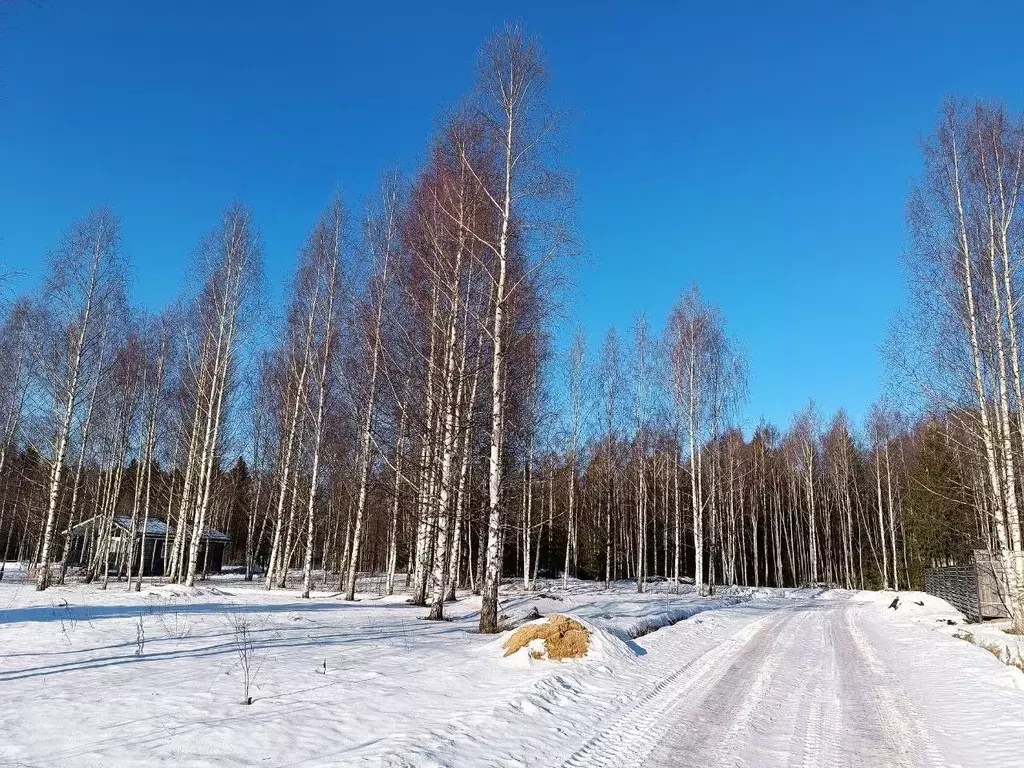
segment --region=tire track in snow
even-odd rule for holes
[[[877,707],[871,692],[871,671],[865,667],[864,661],[852,638],[849,623],[849,606],[831,615],[830,629],[836,653],[836,666],[833,678],[834,694],[839,703],[839,718],[844,735],[836,760],[838,765],[855,765],[858,761],[865,765],[897,765],[898,756],[892,752],[883,724],[877,714]]]
[[[672,764],[684,753],[696,766],[716,762],[722,752],[722,742],[734,731],[738,731],[749,716],[756,698],[762,695],[772,675],[781,638],[795,615],[788,611],[764,627],[729,660],[712,684],[704,686],[698,691],[692,691],[673,713],[676,724],[683,723],[688,727],[672,729],[649,756],[648,763],[652,765]]]
[[[945,764],[894,674],[888,670],[879,654],[885,652],[857,625],[857,605],[836,602],[788,606],[770,616],[751,622],[721,644],[675,669],[634,706],[576,752],[563,764],[572,768],[635,768],[639,766],[799,766],[803,768],[842,768],[868,766],[915,768]]]
[[[822,618],[820,638],[825,648],[821,672],[821,679],[830,681],[827,690],[819,685],[820,723],[823,736],[823,759],[821,764],[832,766],[843,766],[843,741],[847,734],[842,716],[842,700],[839,694],[840,688],[839,682],[843,667],[836,638],[836,631],[835,627],[837,618],[845,608],[830,609]]]
[[[792,645],[793,638],[797,636],[802,617],[800,613],[793,613],[784,621],[772,643],[770,651],[760,666],[755,672],[741,704],[736,710],[729,727],[716,751],[719,759],[735,755],[741,750],[751,732],[761,732],[765,730],[760,722],[763,718],[764,713],[762,708],[758,706],[776,688],[780,672],[788,671],[788,667],[783,665],[783,661]]]
[[[785,610],[793,616],[778,639],[773,656],[779,659],[771,670],[758,670],[764,683],[750,688],[743,709],[747,716],[733,723],[729,730],[733,737],[724,741],[713,759],[691,763],[697,765],[792,766],[796,768],[818,768],[828,763],[828,756],[834,753],[838,726],[827,684],[822,686],[832,670],[834,655],[830,640],[824,628],[828,608],[822,604],[805,604]],[[742,687],[742,680],[733,683]]]
[[[696,765],[736,764],[735,758],[757,730],[764,713],[760,705],[775,687],[778,676],[789,671],[783,663],[794,638],[798,636],[802,617],[800,612],[787,610],[778,620],[764,630],[742,650],[742,654],[726,671],[709,693],[701,700],[693,699],[678,713],[681,727],[651,754],[648,764],[656,766],[678,762],[678,756],[684,754]]]
[[[858,624],[852,607],[844,612],[845,628],[851,643],[855,665],[864,672],[859,681],[874,708],[888,754],[886,765],[899,766],[940,766],[946,764],[924,726],[923,721],[903,692],[902,686],[896,678],[886,667],[878,655],[873,644]]]
[[[688,661],[663,678],[632,708],[606,728],[602,733],[589,740],[562,764],[567,768],[636,768],[644,764],[648,757],[660,744],[670,728],[678,722],[677,713],[684,701],[688,704],[702,701],[738,662],[753,669],[765,659],[778,628],[790,618],[788,613],[781,616],[776,614],[752,621],[717,646]],[[753,649],[749,657],[742,656],[749,646]]]
[[[818,605],[820,609],[806,614],[811,628],[801,639],[802,644],[794,649],[804,663],[800,667],[804,672],[801,700],[801,718],[799,726],[802,734],[802,750],[793,755],[793,764],[808,768],[820,768],[846,765],[841,761],[842,740],[846,735],[842,725],[837,684],[837,678],[841,664],[838,657],[832,626],[838,609],[826,603]],[[814,661],[813,666],[807,663],[808,658]]]
[[[787,677],[781,680],[773,695],[774,709],[788,719],[785,713],[792,712],[788,730],[780,728],[774,735],[780,764],[803,768],[818,768],[821,761],[822,723],[815,715],[818,704],[817,690],[822,673],[820,649],[810,643],[817,640],[813,633],[813,625],[816,617],[808,611],[801,618],[799,632],[790,647],[787,657]]]

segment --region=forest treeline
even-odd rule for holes
[[[155,518],[168,521],[165,578],[191,585],[204,576],[201,533],[213,527],[230,535],[227,559],[269,589],[298,586],[304,597],[323,584],[354,599],[359,574],[377,573],[386,592],[404,588],[437,619],[460,587],[482,594],[481,631],[497,631],[499,581],[570,575],[589,579],[688,582],[704,593],[722,584],[919,588],[925,567],[969,560],[973,548],[1005,554],[1017,619],[1024,582],[1018,509],[1024,426],[1017,310],[1021,242],[1015,214],[1024,177],[1022,125],[999,107],[950,105],[925,148],[925,166],[909,207],[911,309],[898,331],[892,355],[916,407],[899,409],[882,399],[861,426],[809,406],[783,429],[764,423],[745,431],[747,367],[723,315],[694,288],[684,292],[658,331],[642,316],[622,335],[613,329],[590,351],[580,331],[563,350],[552,341],[566,336],[558,307],[565,262],[574,256],[571,179],[563,168],[562,114],[547,101],[545,62],[534,40],[510,26],[484,44],[473,90],[442,121],[415,176],[384,175],[378,193],[358,213],[335,198],[313,222],[280,307],[267,308],[258,224],[244,204],[231,205],[197,245],[180,299],[157,314],[133,306],[119,219],[106,208],[90,212],[56,240],[39,290],[6,303],[0,340],[0,559],[28,562],[39,589],[68,578],[72,526],[92,520],[87,562],[72,576],[140,587],[141,550],[109,556],[116,519],[125,520],[132,539]]]

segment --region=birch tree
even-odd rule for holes
[[[582,329],[577,328],[569,352],[567,369],[568,387],[568,406],[567,459],[569,467],[569,474],[567,496],[567,529],[565,559],[563,571],[563,587],[567,587],[572,552],[578,548],[576,510],[577,454],[581,442],[583,423],[584,391],[584,375],[586,368],[586,344]]]
[[[382,355],[382,332],[385,309],[387,305],[391,275],[399,244],[398,218],[399,212],[398,190],[394,180],[383,184],[381,208],[368,223],[367,244],[373,267],[373,274],[369,304],[370,313],[364,325],[363,346],[369,372],[362,406],[359,442],[359,474],[355,516],[350,556],[347,565],[346,600],[355,600],[356,578],[363,529],[370,465],[372,461],[371,441],[376,413],[378,381]]]
[[[946,104],[934,134],[924,145],[925,169],[908,205],[915,257],[911,260],[912,322],[919,345],[917,381],[929,402],[947,410],[963,409],[975,423],[977,454],[990,514],[987,523],[1008,576],[1006,585],[1015,629],[1024,631],[1024,555],[1022,551],[1017,472],[1021,457],[1013,436],[1020,428],[1019,330],[1016,295],[1018,290],[1020,229],[1017,215],[1024,169],[1022,120],[1009,118],[1003,109],[979,104],[973,109],[951,101]]]
[[[48,257],[48,274],[44,291],[44,300],[51,313],[48,338],[40,342],[46,353],[38,368],[44,372],[42,383],[52,420],[53,436],[47,487],[45,520],[36,583],[38,591],[46,589],[50,580],[50,566],[57,523],[59,498],[65,481],[65,465],[74,422],[83,400],[84,374],[96,352],[104,328],[111,322],[116,305],[123,297],[125,268],[120,252],[120,224],[110,210],[97,210],[75,224]]]
[[[186,458],[187,473],[179,514],[180,527],[189,538],[181,544],[186,566],[177,573],[183,584],[193,586],[196,579],[199,553],[206,531],[214,480],[222,446],[224,422],[231,405],[241,334],[245,329],[245,314],[257,289],[261,254],[250,213],[240,205],[233,205],[223,214],[221,226],[204,239],[197,254],[197,277],[200,287],[193,312],[194,322],[186,342],[189,351],[190,379],[194,408],[189,449]]]
[[[556,125],[555,114],[545,103],[545,72],[537,44],[520,28],[511,26],[494,35],[482,48],[476,93],[471,104],[492,150],[486,168],[465,150],[461,157],[492,207],[497,220],[493,236],[489,230],[471,232],[489,254],[487,266],[493,285],[492,315],[490,324],[491,358],[491,408],[486,559],[479,629],[484,634],[498,631],[498,587],[501,575],[500,548],[503,485],[501,449],[505,430],[505,388],[508,303],[516,287],[509,284],[514,250],[526,246],[530,236],[538,242],[538,210],[544,198],[550,199],[551,188],[543,183],[552,171],[551,152]]]
[[[300,281],[304,284],[307,294],[312,293],[316,296],[312,351],[313,375],[311,390],[304,393],[310,422],[311,463],[306,513],[306,535],[301,598],[309,598],[312,587],[317,501],[320,478],[321,454],[324,440],[325,417],[332,391],[332,366],[337,338],[341,286],[342,210],[340,201],[335,201],[324,215],[312,236],[306,250],[304,262],[300,267]]]

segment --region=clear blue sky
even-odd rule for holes
[[[174,297],[182,281],[187,255],[227,203],[240,198],[252,206],[264,236],[270,283],[282,282],[314,217],[337,188],[356,206],[390,165],[415,170],[440,112],[467,90],[478,45],[502,20],[521,20],[541,39],[551,63],[554,98],[573,110],[571,166],[577,175],[579,227],[591,259],[580,270],[570,315],[586,328],[594,349],[609,323],[626,333],[641,308],[659,328],[675,298],[694,281],[723,310],[751,365],[749,419],[763,414],[783,426],[812,396],[826,415],[844,405],[858,421],[881,389],[884,373],[878,348],[903,297],[900,257],[905,247],[904,204],[919,163],[918,138],[929,131],[945,94],[1020,102],[1022,64],[1014,35],[1024,18],[1007,4],[987,12],[977,3],[754,2],[654,4],[642,11],[603,3],[96,2],[44,1],[0,12],[0,262],[24,271],[23,285],[35,285],[42,255],[69,222],[97,204],[110,204],[123,218],[125,244],[135,263],[137,300],[156,308]]]

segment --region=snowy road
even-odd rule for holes
[[[914,658],[915,635],[892,632],[892,626],[878,620],[877,607],[844,599],[807,601],[783,607],[765,605],[761,611],[750,610],[698,638],[667,630],[652,638],[650,653],[675,658],[671,664],[659,663],[665,674],[641,698],[566,761],[566,766],[808,766],[930,766],[987,764],[994,755],[979,742],[969,743],[981,734],[958,734],[957,705],[962,696],[954,687],[922,686],[929,662],[924,644]],[[1024,764],[1021,737],[1014,733],[1012,745],[1000,744],[1011,764]]]
[[[758,628],[744,640],[739,653],[702,677],[677,708],[667,714],[668,731],[646,761],[651,766],[679,765],[678,755],[685,755],[696,764],[720,765],[735,764],[841,766],[866,765],[916,766],[940,763],[928,733],[918,729],[919,717],[858,623],[853,606],[844,602],[818,602],[786,609],[753,626]]]

